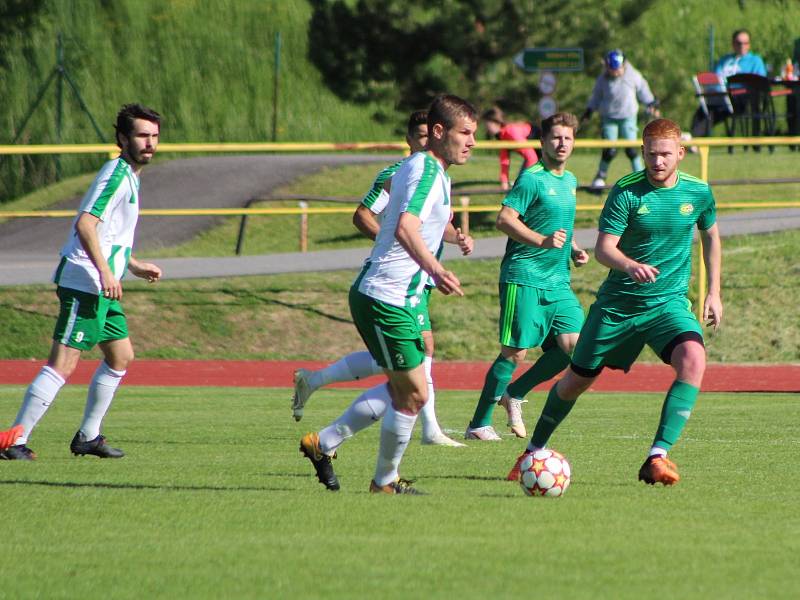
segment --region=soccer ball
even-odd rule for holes
[[[520,464],[520,484],[524,492],[530,496],[540,496],[559,497],[565,492],[570,483],[571,473],[571,466],[565,457],[557,451],[546,449],[542,449],[526,455]]]

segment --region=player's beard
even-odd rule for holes
[[[148,152],[142,151],[135,153],[130,153],[130,157],[133,162],[138,165],[143,166],[149,164],[154,154],[153,149]]]

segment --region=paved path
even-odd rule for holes
[[[203,208],[240,207],[253,197],[266,196],[275,188],[327,166],[364,162],[388,163],[392,159],[384,155],[337,154],[312,154],[308,155],[273,155],[202,157],[168,161],[148,167],[142,180],[142,194],[147,208]],[[253,275],[359,268],[369,250],[363,248],[304,253],[288,253],[256,256],[158,259],[167,279]],[[0,285],[48,283],[56,263],[58,252],[66,237],[66,219],[13,219],[0,224]],[[136,251],[144,257],[150,249],[182,243],[217,222],[218,217],[142,217],[137,232]],[[767,232],[785,229],[800,229],[800,208],[736,213],[719,218],[723,235]],[[472,258],[496,258],[503,255],[506,237],[480,239]],[[595,230],[577,230],[577,241],[585,247],[593,247],[596,234]],[[72,198],[53,208],[76,208],[80,198]],[[461,258],[453,247],[448,247],[444,258]]]
[[[382,166],[397,158],[385,155],[345,154],[306,154],[292,155],[220,156],[172,160],[147,167],[142,178],[141,189],[144,208],[214,208],[243,207],[251,198],[269,195],[273,190],[298,178],[326,167],[345,164],[377,162]],[[57,254],[67,235],[67,219],[32,218],[28,219],[12,219],[0,225],[0,257],[41,257],[52,261]],[[137,228],[137,251],[144,253],[153,248],[175,245],[190,239],[219,220],[219,217],[142,217]],[[51,208],[76,210],[81,197],[73,197]]]
[[[368,248],[332,250],[318,252],[203,258],[165,258],[157,261],[164,271],[166,279],[260,275],[293,272],[321,271],[346,269],[357,270],[368,253]],[[800,209],[783,209],[723,215],[718,218],[723,236],[762,233],[790,229],[800,229]],[[56,262],[57,249],[47,255],[4,252],[0,248],[0,286],[7,285],[45,283],[49,282]],[[499,258],[504,253],[506,237],[480,239],[476,243],[476,250],[470,258]],[[588,248],[593,247],[596,239],[596,229],[582,229],[576,231],[576,238],[579,244]],[[448,259],[463,259],[454,247],[447,245],[444,257]]]

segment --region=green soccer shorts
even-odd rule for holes
[[[351,314],[358,331],[372,356],[381,367],[396,371],[416,369],[424,360],[424,344],[417,316],[410,308],[394,306],[367,296],[352,287],[349,294],[349,303]]]
[[[429,312],[429,301],[432,288],[425,287],[423,292],[412,301],[411,309],[417,321],[420,331],[424,332],[432,330]]]
[[[98,295],[59,286],[56,291],[60,302],[60,310],[53,335],[53,339],[64,345],[83,351],[91,349],[99,343],[126,338],[129,336],[125,314],[119,301],[107,299]]]
[[[572,358],[573,371],[585,377],[595,377],[605,367],[621,369],[627,372],[647,343],[665,363],[670,364],[671,352],[677,344],[690,339],[703,343],[702,327],[691,310],[691,304],[685,297],[676,297],[646,311],[625,314],[607,300],[597,301],[591,306]]]
[[[584,312],[577,298],[569,287],[555,290],[547,290],[511,283],[500,282],[500,304],[499,337],[500,344],[513,348],[532,348],[542,346],[546,339],[562,334],[580,332],[584,319]]]

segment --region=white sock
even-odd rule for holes
[[[663,448],[655,446],[654,446],[650,449],[648,457],[657,456],[667,456],[667,451]]]
[[[65,384],[65,380],[54,370],[48,366],[44,366],[27,389],[22,405],[15,420],[14,425],[23,425],[24,433],[16,440],[15,445],[26,444],[33,429],[46,412],[61,388]]]
[[[344,382],[357,380],[381,373],[383,372],[371,356],[369,352],[363,351],[349,354],[329,366],[314,372],[309,378],[309,384],[315,389],[331,383]]]
[[[102,421],[110,406],[120,382],[126,371],[119,371],[111,369],[106,362],[102,361],[95,372],[89,387],[86,406],[80,430],[88,440],[93,440],[99,435]]]
[[[383,383],[364,392],[358,396],[340,417],[319,432],[320,447],[323,453],[330,455],[345,441],[360,431],[370,426],[382,418],[387,408],[391,404],[391,400],[387,383]]]
[[[428,397],[427,401],[420,411],[420,415],[422,423],[422,438],[428,440],[432,439],[443,433],[438,423],[435,412],[435,395],[432,377],[432,364],[433,358],[429,356],[425,356],[424,363],[424,367],[427,381]]]
[[[374,480],[377,485],[382,486],[387,485],[398,478],[398,468],[405,450],[409,443],[417,416],[398,412],[390,404],[387,408],[382,424],[379,450]]]

